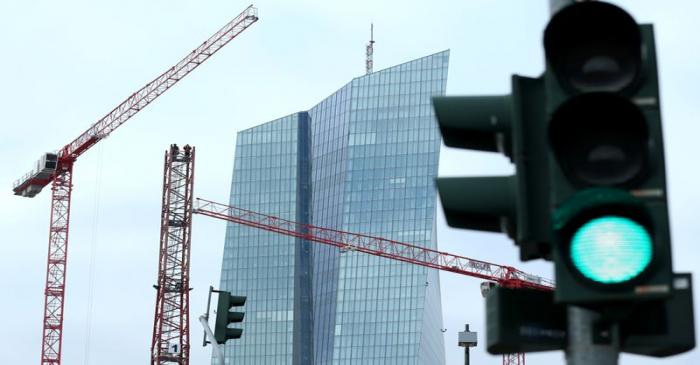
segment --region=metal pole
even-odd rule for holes
[[[477,345],[477,333],[469,331],[469,324],[465,324],[465,332],[458,332],[458,345],[465,348],[465,352],[464,365],[470,365],[470,347],[473,347]]]
[[[550,15],[554,14],[559,10],[564,7],[572,4],[576,2],[576,0],[549,0],[550,8]]]
[[[567,365],[617,365],[619,356],[619,338],[616,328],[611,329],[609,336],[610,344],[598,344],[594,343],[595,332],[594,327],[594,323],[599,317],[598,313],[579,307],[569,306],[568,311],[568,344],[566,352],[566,357]]]
[[[211,300],[212,293],[214,289],[213,286],[210,286],[207,304],[207,309],[204,315],[205,319],[208,324],[209,315]],[[205,329],[203,337],[203,347],[204,347],[209,343],[210,343],[207,339],[207,333]]]
[[[212,344],[215,353],[219,360],[220,365],[225,365],[224,354],[220,345],[216,341],[213,333],[209,325],[207,320],[204,315],[199,317],[199,320],[202,325],[205,332],[213,341],[209,342]]]
[[[465,356],[464,365],[470,365],[470,348],[469,346],[465,346]],[[466,324],[465,327],[465,332],[469,332],[469,324]]]

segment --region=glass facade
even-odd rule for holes
[[[235,206],[323,227],[378,236],[436,249],[435,219],[436,201],[434,179],[437,175],[440,140],[430,98],[445,93],[449,51],[444,51],[355,79],[308,111],[295,114],[240,132],[237,141],[230,203]],[[445,364],[438,272],[423,267],[313,243],[246,227],[230,224],[227,230],[220,288],[248,297],[243,337],[226,345],[227,364]]]

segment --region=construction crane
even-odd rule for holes
[[[52,194],[46,281],[41,360],[41,365],[60,365],[62,337],[67,254],[72,186],[73,166],[78,157],[107,136],[148,105],[205,61],[234,38],[258,20],[257,9],[251,5],[172,67],[134,93],[72,141],[56,152],[44,154],[37,163],[34,169],[15,182],[13,189],[15,195],[26,197],[35,197],[47,184],[52,183]]]
[[[510,288],[525,288],[549,291],[553,290],[555,285],[553,281],[529,274],[512,267],[486,262],[384,238],[319,227],[292,221],[203,199],[197,198],[193,212],[199,214],[224,220],[235,223],[337,247],[345,252],[355,251],[464,275],[486,280],[482,285],[482,293],[492,284]],[[525,365],[524,353],[503,354],[502,365]]]
[[[187,144],[181,149],[173,143],[165,154],[161,223],[159,264],[157,285],[153,285],[157,291],[154,324],[151,351],[151,365],[164,365],[169,364],[188,365],[190,345],[189,316],[189,279],[193,182],[195,149]]]

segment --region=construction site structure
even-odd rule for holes
[[[554,282],[519,270],[513,267],[486,262],[384,238],[314,226],[283,219],[275,216],[260,213],[203,199],[197,198],[193,212],[199,214],[224,220],[231,222],[307,240],[313,242],[334,246],[345,252],[354,251],[450,272],[486,280],[481,286],[482,295],[494,285],[512,288],[523,288],[550,291],[554,289]],[[524,353],[504,354],[502,360],[503,365],[525,365],[525,357]]]
[[[346,251],[355,251],[441,270],[486,280],[496,283],[500,286],[511,288],[525,288],[541,290],[553,290],[555,282],[519,270],[513,267],[491,263],[384,238],[320,227],[296,222],[208,200],[197,198],[195,202],[193,213],[212,217],[252,227],[303,239],[313,242],[334,246]]]
[[[49,237],[49,246],[47,262],[41,360],[41,365],[60,365],[61,359],[66,271],[71,203],[73,164],[79,156],[103,139],[148,105],[205,61],[234,38],[258,20],[257,9],[251,5],[172,67],[134,93],[72,141],[56,152],[44,154],[31,171],[15,182],[13,189],[15,195],[26,197],[35,197],[47,184],[52,183],[52,194]]]
[[[525,354],[523,353],[517,353],[515,354],[509,354],[503,355],[503,365],[525,365]]]
[[[153,285],[157,291],[151,351],[151,365],[164,365],[168,364],[189,365],[190,340],[189,319],[189,290],[191,227],[195,155],[195,149],[187,144],[181,149],[173,143],[165,154],[161,222],[159,263],[157,285]]]

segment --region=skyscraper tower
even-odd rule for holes
[[[319,226],[369,234],[436,249],[436,195],[433,183],[437,174],[440,140],[430,98],[445,93],[449,51],[444,51],[356,78],[309,110],[297,113],[239,132],[237,138],[230,201],[235,206]],[[242,340],[226,345],[226,357],[235,364],[357,364],[361,363],[402,364],[444,364],[439,278],[435,270],[312,243],[248,227],[230,225],[227,229],[220,288],[248,297]]]

